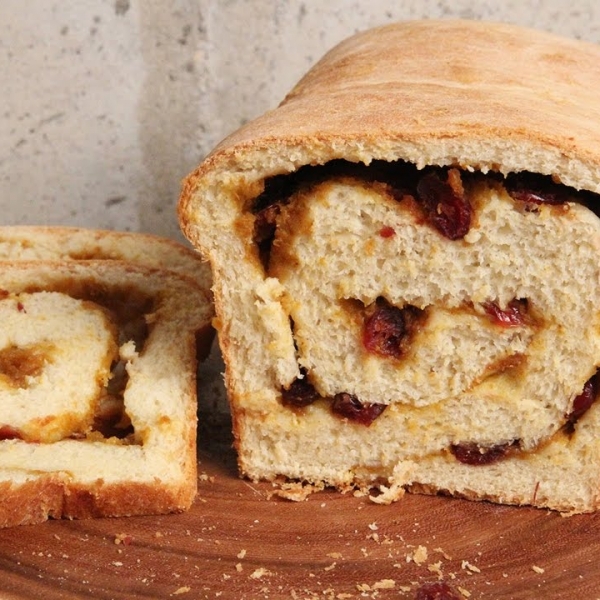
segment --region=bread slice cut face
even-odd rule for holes
[[[0,318],[3,324],[0,334],[0,394],[3,399],[0,409],[0,423],[13,431],[13,435],[32,442],[53,442],[69,436],[75,431],[84,432],[92,425],[95,406],[111,377],[111,365],[119,360],[116,325],[104,309],[92,303],[55,292],[40,291],[35,293],[7,294],[0,300]]]
[[[206,300],[206,291],[192,279],[173,272],[120,261],[35,261],[3,261],[0,273],[0,310],[3,320],[0,354],[0,524],[4,526],[39,522],[51,517],[76,518],[178,512],[189,508],[196,494],[196,334],[209,327],[213,308]]]
[[[212,264],[219,339],[224,355],[241,474],[256,479],[286,478],[319,486],[379,488],[372,498],[383,503],[400,497],[405,489],[580,512],[599,508],[600,455],[597,441],[600,349],[600,111],[589,81],[600,81],[599,47],[509,25],[458,21],[427,21],[396,24],[358,34],[333,49],[304,77],[276,109],[251,122],[224,140],[185,182],[179,209],[183,232]]]

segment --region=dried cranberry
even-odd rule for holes
[[[543,204],[558,205],[563,204],[569,200],[566,188],[553,182],[551,177],[543,175],[527,172],[523,172],[508,175],[505,181],[505,187],[510,196],[514,199],[525,203],[538,205]]]
[[[399,358],[406,352],[411,335],[419,325],[423,311],[413,306],[409,305],[401,309],[389,304],[384,298],[379,298],[370,310],[371,311],[364,324],[362,339],[363,345],[368,351],[381,356]]]
[[[396,232],[395,231],[391,226],[384,226],[379,230],[379,235],[383,238],[390,238],[394,236]]]
[[[523,326],[526,322],[526,318],[528,305],[527,300],[521,300],[515,299],[509,302],[505,309],[501,309],[496,303],[488,302],[483,305],[486,312],[493,320],[497,324],[505,328],[518,327]]]
[[[450,448],[451,452],[459,462],[471,465],[487,465],[498,461],[504,457],[511,448],[515,446],[516,442],[511,442],[489,446],[481,446],[475,442],[468,442],[466,443],[452,444]]]
[[[23,439],[21,433],[16,429],[11,426],[7,425],[2,425],[0,428],[0,440]]]
[[[468,233],[471,223],[472,208],[464,193],[460,179],[460,172],[456,169],[449,169],[446,181],[444,182],[437,171],[432,171],[422,177],[417,185],[417,195],[429,223],[443,235],[451,240],[461,239]]]
[[[315,402],[320,396],[308,379],[305,371],[303,371],[303,377],[295,379],[287,389],[283,388],[281,392],[282,403],[287,406],[291,406],[299,408],[307,406]]]
[[[335,395],[332,403],[331,408],[334,413],[353,421],[368,426],[372,424],[374,420],[380,416],[386,408],[386,405],[374,403],[362,403],[355,395],[343,392]]]
[[[447,584],[443,582],[436,582],[422,585],[416,590],[415,600],[460,600],[460,596]]]
[[[597,398],[600,391],[600,372],[597,371],[584,385],[582,392],[574,399],[572,411],[567,417],[568,424],[572,427],[591,406]]]

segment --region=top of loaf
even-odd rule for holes
[[[526,170],[553,176],[555,180],[578,189],[600,191],[600,46],[510,24],[462,20],[428,20],[397,23],[358,33],[329,51],[298,83],[278,107],[247,124],[222,141],[184,184],[179,211],[184,232],[195,242],[198,204],[215,195],[236,189],[269,176],[293,171],[306,164],[320,164],[338,158],[367,163],[375,159],[390,160],[402,159],[421,166],[432,165],[454,165],[471,170],[509,172]]]

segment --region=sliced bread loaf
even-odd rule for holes
[[[179,209],[183,232],[213,265],[216,311],[241,473],[253,479],[289,479],[318,486],[378,488],[372,498],[383,503],[400,497],[405,489],[584,513],[600,507],[598,368],[600,364],[600,124],[600,47],[506,24],[431,20],[394,24],[358,34],[327,53],[278,106],[225,139],[185,182]]]

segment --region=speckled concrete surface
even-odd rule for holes
[[[61,224],[147,231],[180,238],[175,212],[180,181],[222,137],[248,119],[277,104],[296,80],[331,46],[356,31],[395,20],[423,18],[470,18],[514,22],[600,43],[600,4],[595,1],[508,1],[424,0],[416,2],[322,0],[84,0],[75,3],[47,0],[4,0],[0,1],[0,205],[3,224]]]

